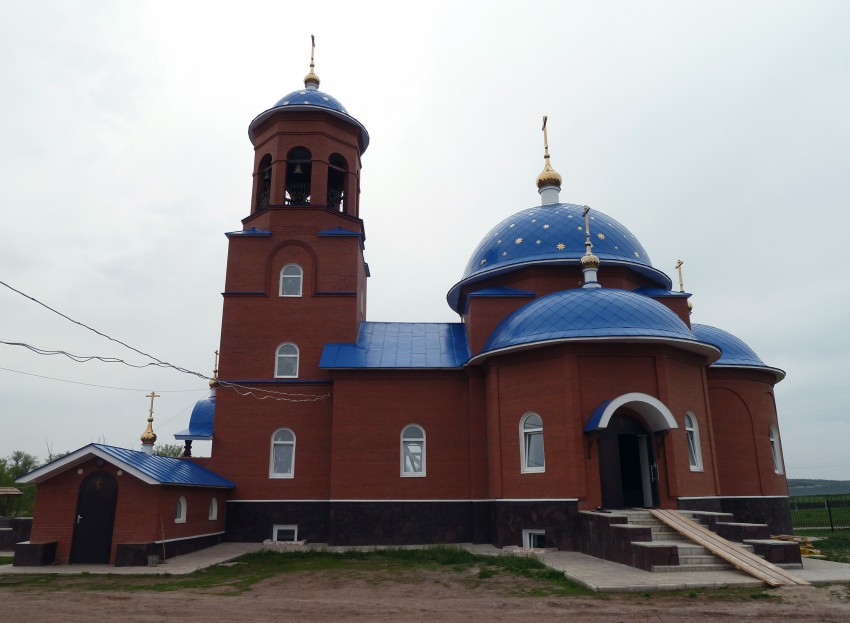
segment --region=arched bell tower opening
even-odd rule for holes
[[[347,163],[344,157],[336,152],[329,157],[327,183],[327,194],[328,206],[334,210],[348,213],[347,198],[345,187],[348,169]]]
[[[311,192],[312,158],[311,151],[304,147],[295,147],[288,152],[286,160],[286,171],[284,204],[296,206],[310,204]]]
[[[261,160],[257,172],[257,186],[255,212],[259,212],[267,209],[271,202],[272,174],[272,158],[271,154],[266,154]]]

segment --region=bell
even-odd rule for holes
[[[293,175],[303,175],[303,170],[300,163],[297,163],[293,171]]]

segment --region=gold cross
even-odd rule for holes
[[[152,421],[153,415],[153,406],[154,400],[156,397],[160,397],[161,396],[157,394],[153,391],[149,394],[145,396],[151,399],[149,414],[149,416]]]
[[[680,292],[684,293],[683,280],[682,270],[683,260],[678,259],[675,267],[678,271],[680,288]]]

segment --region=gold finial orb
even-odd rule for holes
[[[153,445],[157,439],[157,435],[153,431],[152,426],[153,418],[149,416],[147,428],[140,438],[141,442],[146,445]]]
[[[536,182],[538,190],[548,187],[556,186],[560,189],[563,180],[561,175],[552,168],[550,162],[550,157],[548,147],[548,138],[547,127],[548,117],[544,115],[542,130],[544,134],[544,160],[545,162],[543,171],[537,177]]]
[[[589,253],[581,257],[581,262],[582,268],[589,268],[598,269],[600,261],[598,257],[593,254],[588,252]]]

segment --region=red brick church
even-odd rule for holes
[[[470,239],[471,256],[460,280],[449,288],[447,302],[460,317],[457,323],[368,322],[364,224],[360,203],[361,158],[370,143],[367,131],[334,97],[321,90],[312,65],[303,88],[290,93],[250,122],[248,133],[255,152],[250,207],[238,230],[229,232],[218,376],[211,396],[198,403],[180,440],[212,442],[210,459],[175,459],[93,444],[27,475],[20,482],[39,482],[32,538],[19,560],[135,564],[141,556],[165,548],[173,554],[222,541],[302,540],[339,545],[467,542],[577,548],[580,510],[652,507],[732,512],[739,521],[760,521],[783,533],[791,527],[773,387],[785,373],[764,363],[743,341],[720,329],[691,323],[687,293],[677,290],[626,227],[603,212],[560,201],[562,179],[549,163],[548,145],[537,186],[541,200]],[[92,533],[102,535],[96,553],[88,551]],[[91,520],[101,522],[92,532],[79,528]]]

